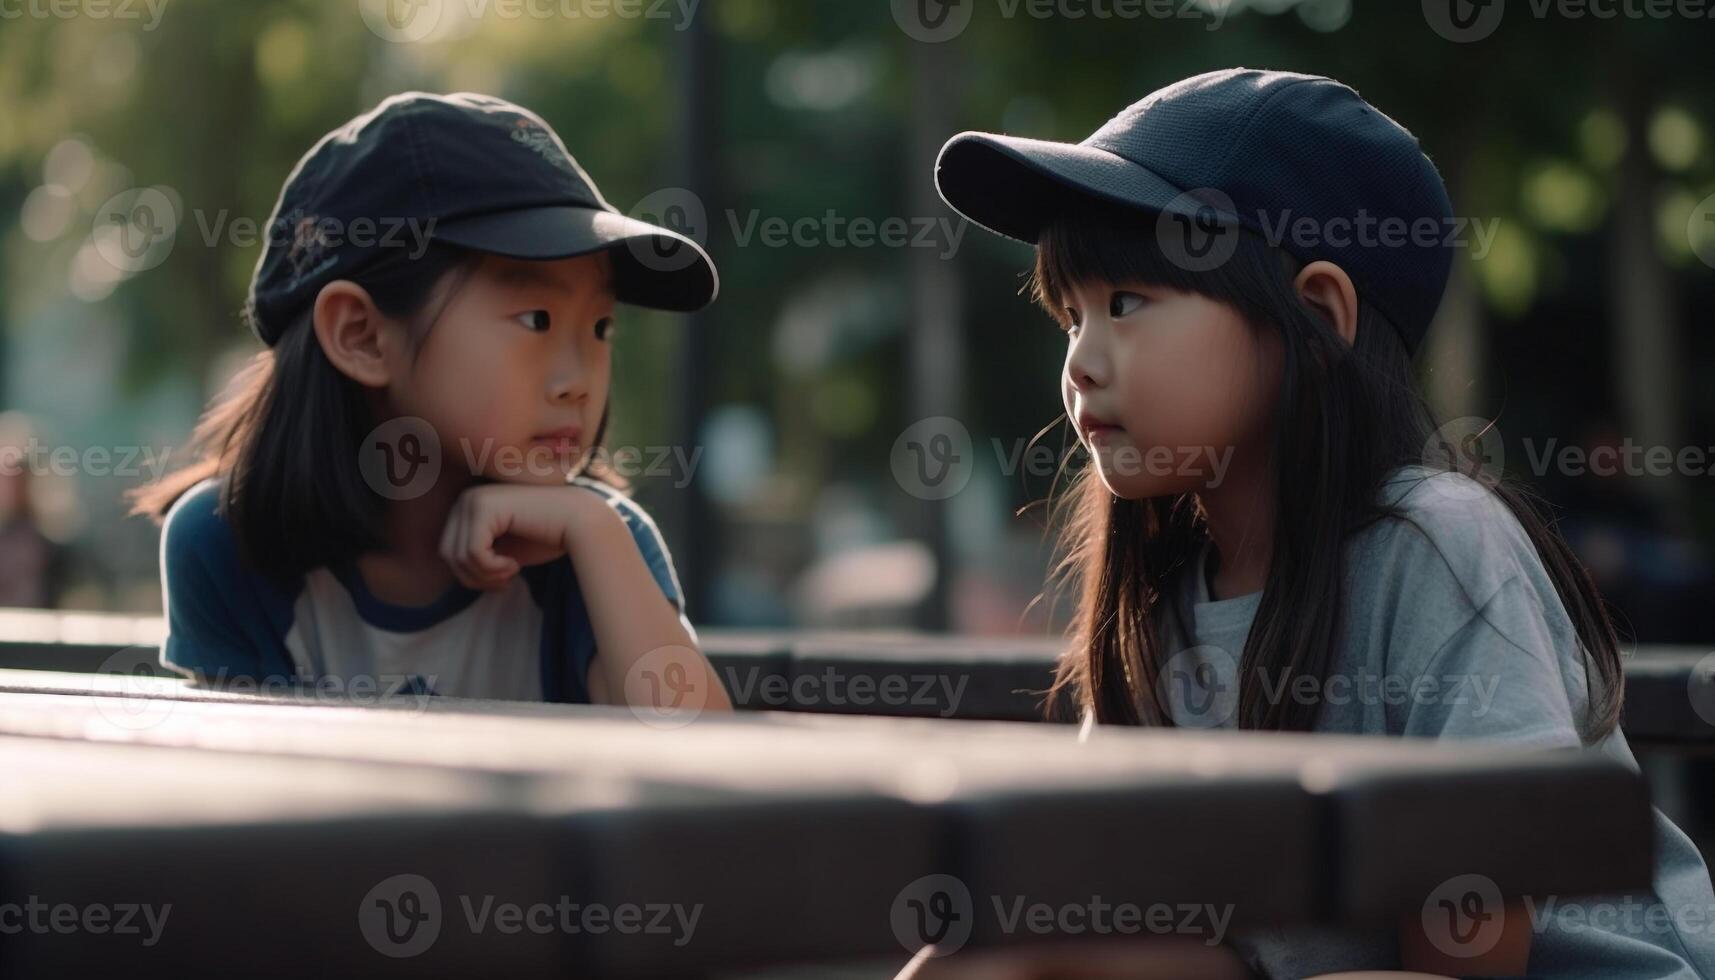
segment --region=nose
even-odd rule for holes
[[[1081,394],[1105,386],[1109,379],[1109,366],[1105,350],[1100,341],[1094,323],[1081,328],[1069,347],[1063,373],[1063,380],[1071,388]]]
[[[548,382],[549,399],[554,402],[576,402],[587,395],[588,383],[588,369],[576,342],[569,341],[560,346],[551,361]]]

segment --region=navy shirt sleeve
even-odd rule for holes
[[[210,479],[187,491],[170,509],[162,529],[160,560],[168,634],[161,655],[162,665],[183,674],[219,680],[285,678],[295,673],[283,640],[291,621],[291,598],[242,565],[232,530],[218,512],[219,484]]]
[[[548,701],[588,703],[587,674],[597,652],[593,627],[569,557],[538,567],[531,585],[544,612],[544,695]],[[686,612],[682,591],[667,547],[651,517],[633,501],[608,485],[581,478],[575,483],[604,497],[623,518],[640,553],[663,594],[678,612],[688,632],[695,636]]]
[[[639,505],[611,486],[585,478],[579,478],[575,484],[600,494],[623,518],[646,564],[666,598],[683,614],[684,606],[682,591],[668,549],[652,519]]]
[[[623,517],[642,556],[664,595],[679,612],[684,613],[683,596],[670,555],[657,527],[649,516],[631,500],[615,495],[613,504]]]

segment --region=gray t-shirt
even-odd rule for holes
[[[1408,466],[1392,475],[1383,492],[1410,520],[1383,519],[1357,533],[1347,546],[1342,639],[1321,688],[1306,692],[1265,675],[1272,697],[1322,696],[1317,732],[1487,739],[1547,748],[1580,746],[1588,698],[1585,670],[1575,630],[1527,535],[1505,505],[1478,483],[1461,475]],[[1534,924],[1530,974],[1558,978],[1715,978],[1715,892],[1703,860],[1687,836],[1656,810],[1657,854],[1654,893],[1529,906]],[[1162,675],[1175,722],[1186,727],[1232,727],[1237,712],[1237,666],[1262,593],[1211,601],[1206,587],[1206,551],[1187,567],[1174,596],[1189,637],[1169,635]],[[1339,930],[1268,930],[1235,937],[1234,944],[1258,969],[1278,978],[1399,965],[1394,936]],[[1637,768],[1624,736],[1618,730],[1596,744],[1601,750]]]

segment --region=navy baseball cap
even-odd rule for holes
[[[960,133],[945,144],[935,165],[938,191],[949,206],[990,231],[1031,244],[1072,199],[1082,198],[1155,213],[1157,224],[1174,215],[1257,232],[1307,263],[1326,258],[1345,269],[1365,302],[1373,303],[1397,329],[1409,350],[1416,351],[1440,303],[1451,268],[1452,206],[1441,177],[1410,132],[1363,100],[1351,87],[1321,76],[1237,68],[1196,75],[1160,89],[1124,110],[1082,142],[1072,144],[977,132]]]
[[[623,215],[603,197],[548,124],[531,111],[502,99],[473,93],[442,95],[409,91],[392,97],[320,139],[296,165],[282,189],[250,287],[251,321],[261,339],[271,347],[294,315],[308,306],[327,283],[353,274],[391,250],[419,254],[427,239],[503,256],[537,260],[566,258],[607,250],[613,258],[616,299],[627,304],[686,313],[708,306],[718,292],[718,276],[711,258],[696,242],[678,232]]]

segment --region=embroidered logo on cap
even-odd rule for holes
[[[293,226],[292,240],[287,253],[287,259],[294,271],[289,288],[322,271],[334,264],[336,257],[325,255],[332,244],[327,230],[321,224],[318,216],[308,215],[299,218]]]
[[[515,121],[510,135],[513,140],[524,145],[560,169],[575,176],[575,172],[565,153],[551,134],[542,126],[529,118],[520,118]]]

